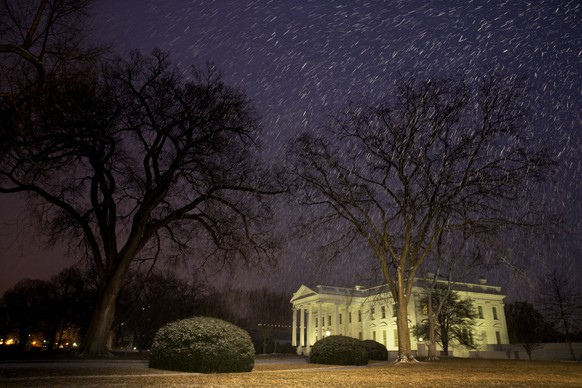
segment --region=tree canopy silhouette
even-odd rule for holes
[[[36,201],[45,226],[52,239],[69,241],[89,259],[99,278],[99,299],[82,347],[89,354],[103,353],[114,315],[115,302],[127,270],[135,260],[154,260],[160,257],[198,260],[199,266],[211,259],[219,260],[219,266],[273,260],[275,243],[267,222],[271,217],[271,208],[264,196],[281,191],[274,176],[262,165],[256,153],[260,146],[260,126],[254,109],[243,93],[226,85],[213,67],[182,73],[172,66],[167,53],[156,51],[147,57],[133,51],[127,59],[118,59],[105,63],[98,69],[51,83],[50,92],[37,95],[25,115],[15,113],[1,124],[0,193],[23,193]]]

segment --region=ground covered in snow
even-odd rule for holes
[[[0,387],[45,387],[49,386],[108,387],[161,386],[167,387],[203,386],[294,387],[321,386],[337,387],[352,386],[485,386],[553,386],[580,386],[582,382],[582,363],[468,359],[444,359],[434,362],[423,362],[406,365],[394,365],[389,362],[377,362],[358,367],[339,367],[309,364],[301,357],[258,357],[252,373],[214,374],[177,373],[146,368],[148,362],[137,360],[78,360],[51,362],[0,362]]]

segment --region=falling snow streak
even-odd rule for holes
[[[581,185],[574,177],[581,174],[582,48],[582,4],[578,1],[536,1],[464,0],[435,1],[273,0],[127,1],[101,0],[96,2],[93,10],[95,39],[112,42],[114,51],[121,54],[135,48],[148,51],[155,47],[171,51],[175,62],[182,67],[213,61],[222,72],[227,82],[243,89],[252,99],[263,117],[267,156],[275,158],[282,153],[287,139],[304,130],[315,130],[325,113],[362,99],[373,100],[387,91],[400,74],[411,72],[429,76],[462,75],[471,79],[489,71],[525,77],[530,85],[530,96],[527,107],[531,115],[532,135],[556,149],[556,157],[560,165],[552,192],[546,193],[553,205],[567,212],[570,232],[580,234],[582,214]],[[581,253],[580,244],[570,241],[568,250],[563,255],[573,256]]]
[[[330,105],[339,106],[364,94],[374,96],[382,93],[395,74],[412,70],[432,74],[467,73],[475,75],[485,71],[520,74],[529,77],[538,94],[532,100],[554,105],[538,112],[549,122],[580,104],[580,78],[582,55],[582,11],[577,1],[543,1],[539,2],[465,1],[419,2],[403,1],[374,1],[359,2],[349,1],[189,1],[145,2],[123,5],[111,2],[97,5],[97,16],[105,19],[102,33],[117,40],[120,51],[135,47],[147,49],[158,46],[172,51],[183,65],[211,60],[216,62],[228,79],[248,91],[262,110],[268,127],[275,132],[288,132],[311,126],[310,121]],[[560,125],[573,126],[567,122]]]

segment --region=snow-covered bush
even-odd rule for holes
[[[371,340],[363,340],[362,343],[366,349],[368,353],[369,360],[379,360],[386,361],[388,358],[388,352],[385,346],[377,341]]]
[[[154,339],[149,358],[149,367],[153,368],[189,372],[214,373],[237,372],[249,372],[253,369],[255,357],[253,344],[249,335],[246,331],[230,323],[219,319],[203,317],[196,317],[173,322],[159,329]]]
[[[309,360],[310,363],[340,365],[366,365],[368,362],[368,354],[364,346],[360,340],[351,337],[343,336],[330,336],[321,339],[316,342],[311,349]]]

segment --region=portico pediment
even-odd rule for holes
[[[291,303],[293,303],[300,300],[317,294],[315,291],[308,287],[304,285],[301,285],[299,289],[293,295],[292,300],[291,298]]]

